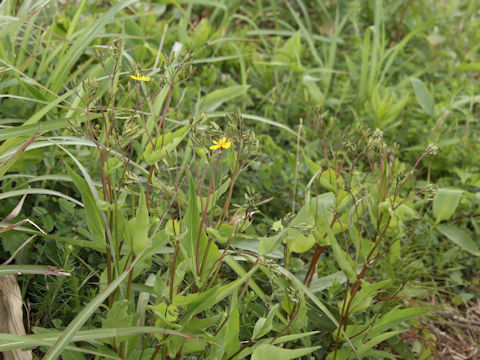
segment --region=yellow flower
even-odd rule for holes
[[[226,140],[228,139],[225,137],[224,137],[218,141],[213,140],[214,145],[210,146],[211,151],[212,150],[215,150],[221,148],[227,149],[231,147],[231,142]]]
[[[146,82],[150,81],[151,78],[149,77],[143,76],[145,75],[141,75],[138,73],[137,72],[136,76],[132,75],[130,77],[135,80],[140,81],[146,81]]]

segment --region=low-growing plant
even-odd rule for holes
[[[0,219],[0,274],[20,274],[28,335],[0,334],[0,351],[32,348],[35,358],[96,359],[265,359],[365,359],[437,357],[435,339],[424,319],[439,308],[438,299],[462,307],[477,296],[475,273],[478,269],[478,185],[474,116],[479,107],[470,71],[476,72],[474,48],[466,53],[445,34],[458,33],[460,43],[469,44],[477,28],[461,29],[463,23],[475,24],[476,3],[472,0],[451,3],[367,1],[338,2],[260,1],[243,3],[239,1],[147,3],[122,0],[111,5],[81,0],[77,9],[64,3],[6,1],[0,5],[0,100]]]

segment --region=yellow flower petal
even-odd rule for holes
[[[131,78],[137,81],[150,81],[151,78],[149,77],[143,76],[145,75],[141,75],[138,73],[137,72],[135,77],[135,75],[130,75]]]
[[[227,149],[231,147],[231,142],[226,140],[228,139],[225,136],[217,141],[213,139],[213,143],[216,145],[212,145],[210,148],[211,150],[215,150],[221,148]]]

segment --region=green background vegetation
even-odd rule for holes
[[[479,296],[479,204],[480,172],[479,137],[480,5],[476,0],[438,1],[355,0],[157,1],[6,1],[0,7],[0,220],[0,275],[18,274],[28,318],[26,336],[0,335],[0,352],[16,348],[34,349],[34,357],[52,359],[118,358],[123,359],[263,359],[267,356],[282,359],[425,359],[437,356],[437,338],[427,325],[442,309],[455,307],[460,313]],[[210,145],[225,136],[231,143],[230,149],[210,150]],[[150,77],[150,81],[137,81],[129,77],[138,73]]]

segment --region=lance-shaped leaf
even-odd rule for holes
[[[246,94],[249,86],[245,85],[238,85],[216,90],[210,93],[204,98],[200,106],[199,111],[202,112],[208,112],[213,111],[221,105],[226,102],[235,98]]]
[[[263,344],[256,348],[252,355],[251,360],[262,360],[266,359],[285,360],[298,359],[305,355],[307,355],[319,349],[320,346],[296,349],[286,349],[269,344]]]
[[[96,243],[104,245],[105,234],[105,230],[103,221],[102,217],[90,188],[84,179],[72,170],[68,164],[65,164],[66,169],[68,174],[81,194],[84,205],[84,210],[86,218],[87,225]]]
[[[137,209],[135,218],[129,220],[126,225],[125,228],[126,241],[133,250],[135,254],[137,254],[144,249],[148,242],[149,219],[148,210],[146,204],[146,197],[142,188],[140,191],[140,201]]]

